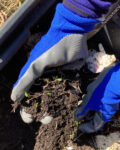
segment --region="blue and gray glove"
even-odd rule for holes
[[[56,12],[54,17],[50,28],[47,34],[42,37],[42,38],[33,49],[30,56],[28,61],[22,69],[19,76],[18,80],[15,84],[12,91],[11,98],[14,101],[19,101],[23,99],[26,90],[27,92],[34,81],[37,77],[41,76],[44,70],[49,67],[54,67],[62,65],[69,63],[78,59],[85,59],[87,56],[87,50],[86,37],[85,33],[86,33],[94,29],[94,25],[99,22],[95,19],[82,17],[71,11],[65,7],[64,7],[62,3],[59,3],[56,8]]]
[[[82,132],[86,133],[90,133],[98,131],[106,122],[111,121],[114,115],[118,110],[119,109],[120,95],[120,63],[118,63],[113,67],[108,68],[101,73],[96,80],[89,85],[87,89],[87,93],[83,99],[83,101],[81,105],[76,109],[75,114],[75,118],[78,122],[79,121],[84,118],[85,120],[86,118],[86,122],[79,125],[79,130]]]

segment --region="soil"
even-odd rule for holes
[[[10,100],[7,102],[1,102],[1,116],[0,118],[1,122],[0,127],[1,131],[0,138],[0,144],[1,150],[23,149],[26,150],[49,150],[47,149],[54,150],[60,150],[64,149],[67,145],[71,145],[80,149],[81,148],[77,146],[77,142],[73,144],[74,139],[74,135],[77,131],[77,127],[74,120],[74,111],[78,104],[78,101],[81,100],[82,96],[85,92],[86,87],[85,86],[87,84],[97,76],[89,72],[91,77],[89,81],[86,82],[85,78],[88,76],[88,71],[83,68],[81,71],[65,72],[57,72],[44,74],[41,78],[39,78],[31,88],[29,94],[29,98],[24,99],[21,104],[21,107],[28,108],[27,111],[32,114],[36,118],[32,124],[28,125],[22,122],[19,113],[19,106],[14,114],[12,111],[11,102],[9,96],[5,98]],[[43,125],[39,122],[45,113],[52,116],[53,118],[52,122],[47,125]],[[92,150],[91,146],[83,145],[81,147]],[[77,75],[82,74],[83,71],[85,75],[79,76]],[[84,83],[84,88],[80,88],[82,87]],[[6,81],[7,85],[9,83]],[[7,94],[8,95],[11,93]]]
[[[32,37],[21,49],[18,53],[11,61],[2,71],[0,74],[0,150],[66,150],[72,146],[76,150],[96,150],[97,148],[95,141],[95,136],[98,134],[106,135],[112,132],[120,130],[120,113],[118,112],[115,116],[112,122],[108,123],[104,126],[102,130],[97,133],[91,134],[82,134],[77,131],[77,125],[74,119],[74,111],[82,97],[86,93],[86,89],[89,83],[93,81],[97,78],[98,74],[94,74],[89,71],[85,65],[81,70],[67,71],[63,71],[59,70],[51,73],[44,73],[42,77],[36,80],[36,81],[32,86],[29,92],[29,97],[24,99],[17,107],[15,112],[13,112],[13,103],[10,98],[10,95],[13,84],[17,79],[20,70],[23,65],[26,61],[29,55],[29,51],[35,44],[40,38],[42,34],[40,30],[40,24],[39,27],[32,30],[34,33]],[[26,108],[27,112],[33,115],[35,119],[33,123],[29,124],[25,124],[22,120],[19,112],[21,107]],[[45,113],[52,116],[53,118],[52,122],[47,125],[43,125],[40,121]],[[46,32],[43,29],[42,32]]]
[[[15,150],[13,149],[20,150],[64,150],[68,147],[72,146],[76,150],[93,150],[97,149],[95,142],[95,136],[98,134],[106,135],[112,132],[120,130],[120,122],[119,113],[116,114],[113,122],[107,124],[102,130],[95,134],[81,135],[77,130],[77,126],[74,120],[74,111],[78,104],[78,101],[82,99],[82,96],[86,93],[86,89],[87,85],[97,77],[97,74],[90,73],[87,69],[85,65],[80,71],[74,71],[68,72],[64,71],[60,71],[52,73],[48,73],[44,74],[41,78],[37,79],[33,86],[31,87],[28,98],[25,98],[17,108],[15,113],[12,112],[11,101],[6,95],[6,99],[10,101],[6,102],[1,102],[0,109],[0,139],[0,144],[1,150]],[[29,125],[24,123],[21,119],[19,113],[20,107],[26,108],[27,112],[33,115],[35,119],[33,123]],[[45,113],[53,117],[53,119],[51,123],[47,125],[43,125],[40,121]],[[6,82],[8,86],[8,82],[6,81]]]
[[[74,115],[74,111],[77,106],[82,94],[80,87],[79,88],[80,83],[80,79],[76,77],[77,72],[71,73],[67,72],[63,73],[64,72],[60,73],[57,72],[53,74],[49,74],[45,77],[38,79],[34,85],[32,87],[30,91],[30,98],[27,99],[27,102],[29,109],[26,109],[28,113],[32,114],[36,119],[36,121],[39,121],[43,118],[44,114],[50,115],[54,118],[51,123],[47,125],[43,125],[41,124],[37,138],[37,143],[35,146],[35,150],[39,149],[44,150],[49,150],[47,149],[54,150],[61,150],[67,145],[67,141],[70,140],[72,133],[75,132],[76,134],[77,127],[75,126]],[[24,103],[23,106],[25,106]]]

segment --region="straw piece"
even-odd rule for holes
[[[2,26],[7,19],[9,17],[21,6],[24,1],[25,0],[0,0],[0,28]]]

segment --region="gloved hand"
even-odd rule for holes
[[[86,37],[85,33],[86,33],[94,29],[94,25],[99,22],[96,19],[80,17],[80,16],[72,12],[66,8],[61,3],[57,5],[56,12],[54,17],[50,28],[47,34],[42,37],[42,38],[33,49],[30,56],[28,61],[22,69],[19,76],[18,80],[15,84],[12,91],[11,98],[14,101],[20,101],[24,96],[26,90],[27,92],[34,81],[37,77],[41,76],[44,70],[49,67],[53,67],[58,66],[69,63],[78,59],[85,59],[87,56],[87,52]]]
[[[96,80],[89,85],[87,89],[87,93],[83,99],[83,101],[81,105],[76,109],[75,114],[75,118],[78,122],[79,121],[84,118],[86,121],[85,123],[81,123],[78,128],[81,132],[88,133],[90,133],[98,131],[106,122],[111,121],[114,115],[119,108],[120,96],[120,63],[118,63],[113,67],[108,68],[101,73]]]

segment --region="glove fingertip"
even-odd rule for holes
[[[24,98],[24,94],[23,96],[18,94],[15,94],[17,93],[13,90],[11,94],[11,99],[14,103],[16,101],[20,101]]]
[[[16,97],[13,91],[11,94],[11,100],[15,102],[16,101]]]

